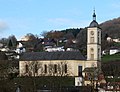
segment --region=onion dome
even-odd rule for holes
[[[93,15],[93,20],[90,24],[89,27],[99,27],[99,25],[96,20],[96,18],[95,9]]]

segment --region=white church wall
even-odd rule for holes
[[[56,65],[54,64],[58,65],[62,63],[65,64],[67,64],[67,74],[63,74],[65,75],[72,76],[78,76],[78,66],[81,65],[82,66],[82,70],[84,70],[85,66],[85,62],[87,61],[73,60],[50,60],[52,61],[48,60],[44,61],[46,60],[42,61],[36,61],[39,63],[44,67],[44,65],[50,66],[48,65],[52,64],[50,65]],[[27,63],[29,67],[30,62],[36,62],[34,61],[20,61],[19,65],[20,71],[20,76],[25,75],[25,67]],[[45,75],[47,75],[45,76],[50,75],[48,73],[46,74],[42,74]],[[55,75],[57,76],[61,75],[59,74],[59,73]],[[41,75],[39,72],[38,70],[38,75]],[[48,71],[49,71],[48,67],[47,70]]]

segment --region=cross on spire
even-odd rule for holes
[[[94,9],[93,16],[93,20],[96,21],[96,19],[95,8]]]

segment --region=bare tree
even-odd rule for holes
[[[29,61],[31,62],[26,62],[26,67],[25,71],[27,72],[25,72],[27,76],[34,76],[32,77],[43,75],[43,69],[42,62],[34,61]]]
[[[59,62],[55,64],[51,63],[48,65],[49,73],[48,72],[49,76],[66,76],[70,75],[70,70],[69,72],[70,67],[66,61],[62,61],[60,62]]]
[[[26,72],[28,76],[30,76],[33,82],[33,91],[36,92],[36,81],[35,77],[38,76],[43,75],[43,67],[41,62],[35,61],[29,61],[31,62],[26,62]]]
[[[53,76],[54,74],[54,67],[52,63],[51,62],[48,66],[49,73],[48,74],[49,76]]]
[[[70,70],[69,72],[70,68],[70,67],[66,61],[58,63],[58,75],[61,76],[66,76],[70,75]]]
[[[0,63],[0,77],[4,79],[8,78],[9,73],[8,72],[9,66],[8,61],[4,60],[1,60]]]
[[[43,31],[40,35],[44,37],[45,39],[47,36],[48,31],[47,33],[47,31]]]

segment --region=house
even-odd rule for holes
[[[66,51],[65,50],[63,46],[62,47],[58,47],[46,46],[44,49],[45,51],[50,52],[62,51]]]
[[[0,43],[0,48],[1,48],[5,45],[3,43]]]
[[[24,52],[26,52],[26,50],[22,43],[19,42],[15,51],[16,53],[20,54]]]
[[[109,49],[105,49],[107,50],[102,51],[102,55],[108,55],[106,54],[112,55],[120,52],[120,49],[116,47],[112,47]]]
[[[120,43],[120,38],[116,38],[118,39],[113,39],[114,42],[119,43]]]
[[[80,51],[75,51],[67,52],[69,51],[59,52],[29,52],[23,53],[20,59],[19,64],[19,72],[20,76],[69,76],[80,77],[79,79],[83,78],[87,73],[83,72],[84,70],[96,67],[96,68],[100,68],[101,54],[101,29],[99,27],[98,23],[96,21],[96,15],[94,10],[93,17],[93,21],[92,21],[87,29],[87,58],[84,58]],[[85,85],[89,83],[90,85],[90,82],[86,82],[86,84]],[[82,85],[81,83],[80,85]]]
[[[120,38],[115,38],[107,37],[107,41],[109,42],[113,42],[120,43]]]
[[[120,49],[118,48],[114,48],[116,47],[112,48],[111,48],[109,52],[110,55],[116,54],[116,53],[120,52]]]
[[[107,41],[110,42],[114,41],[113,40],[111,37],[107,37]]]

